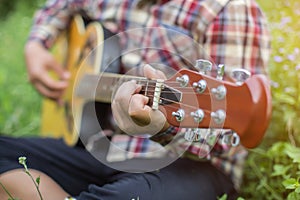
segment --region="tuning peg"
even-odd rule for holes
[[[218,138],[218,131],[212,128],[211,128],[207,130],[208,132],[206,136],[206,141],[210,146],[214,146],[215,145]]]
[[[225,72],[225,65],[223,64],[219,64],[217,67],[217,77],[215,77],[219,80],[223,80],[223,79]]]
[[[234,69],[232,72],[232,78],[235,79],[237,85],[240,85],[248,79],[251,75],[251,74],[248,70],[242,69]]]
[[[228,133],[228,131],[222,134],[222,140],[221,140],[223,144],[230,145],[234,147],[239,145],[240,141],[240,138],[237,133],[233,132],[234,131],[229,131]]]
[[[196,59],[196,64],[195,68],[199,71],[199,73],[203,74],[207,74],[205,73],[212,70],[212,63],[210,61],[202,59],[198,59],[197,61]]]
[[[191,142],[197,142],[201,141],[202,138],[201,134],[201,130],[198,128],[193,128],[189,129],[185,132],[184,137],[186,141]]]

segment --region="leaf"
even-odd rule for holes
[[[217,199],[219,200],[227,200],[227,194],[223,194],[222,196]]]
[[[285,151],[288,156],[292,159],[294,163],[300,163],[300,148],[294,147],[296,146],[289,145],[288,147],[287,145],[286,151]]]
[[[296,104],[296,99],[288,94],[282,92],[280,93],[275,93],[274,95],[274,99],[275,99],[283,104],[285,104],[292,105],[292,106]]]
[[[36,182],[39,186],[40,183],[40,176],[36,178]]]
[[[300,195],[299,194],[295,192],[291,192],[291,194],[290,192],[287,198],[289,200],[299,200]]]
[[[290,178],[285,180],[281,183],[285,186],[285,189],[295,189],[299,187],[299,182],[294,178]]]
[[[277,142],[275,143],[271,146],[267,152],[267,155],[271,157],[271,158],[276,157],[283,155],[284,155],[284,151],[286,147],[289,144],[285,142]]]
[[[273,176],[284,176],[290,168],[290,166],[286,166],[279,164],[275,164],[273,167],[274,172],[270,175]]]

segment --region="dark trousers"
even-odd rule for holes
[[[6,171],[22,167],[18,162],[18,157],[23,156],[27,156],[27,164],[29,168],[39,170],[45,173],[53,179],[70,194],[81,200],[138,200],[183,200],[187,199],[194,200],[214,200],[221,196],[225,193],[229,195],[229,199],[236,199],[237,194],[230,179],[210,164],[210,162],[194,161],[188,159],[180,158],[164,168],[150,172],[140,173],[133,173],[123,172],[112,168],[100,162],[84,149],[80,147],[72,147],[66,146],[62,140],[52,139],[30,138],[18,138],[0,137],[0,174]]]

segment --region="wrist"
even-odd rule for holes
[[[152,140],[161,144],[161,145],[165,145],[169,143],[177,133],[178,132],[178,128],[173,126],[170,126],[169,123],[167,129],[156,134],[149,138]]]
[[[33,48],[41,48],[45,49],[47,48],[43,45],[42,41],[41,41],[37,39],[31,39],[27,41],[25,45],[25,50],[29,50]]]
[[[28,39],[25,45],[25,50],[33,48],[45,49],[47,50],[49,49],[43,40],[39,38],[32,37]]]

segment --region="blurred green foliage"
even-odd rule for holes
[[[27,81],[27,75],[23,55],[23,49],[31,23],[34,10],[39,6],[38,0],[22,1],[13,1],[1,0],[0,8],[1,12],[0,25],[1,29],[0,30],[1,41],[0,50],[0,102],[0,133],[5,134],[9,134],[13,136],[17,136],[30,135],[38,133],[40,121],[40,97]]]
[[[37,5],[42,5],[40,4],[44,1],[40,0],[25,0],[27,1],[21,0],[0,0],[0,19],[5,19],[8,15],[14,11],[18,11],[17,12],[21,11],[19,8],[20,4],[26,5],[28,9],[29,13],[30,11],[31,13],[33,8],[37,8]]]
[[[0,3],[0,18],[5,18],[8,14],[9,13],[14,10],[15,2],[10,0],[1,0]]]
[[[269,21],[270,31],[272,38],[272,53],[270,58],[269,69],[273,101],[273,110],[271,123],[263,142],[258,148],[251,150],[246,165],[241,195],[247,199],[279,200],[288,199],[293,200],[300,199],[300,149],[299,147],[300,141],[300,45],[299,41],[300,37],[300,24],[299,20],[300,14],[300,2],[296,0],[278,0],[270,2],[262,0],[258,0],[266,15]]]

